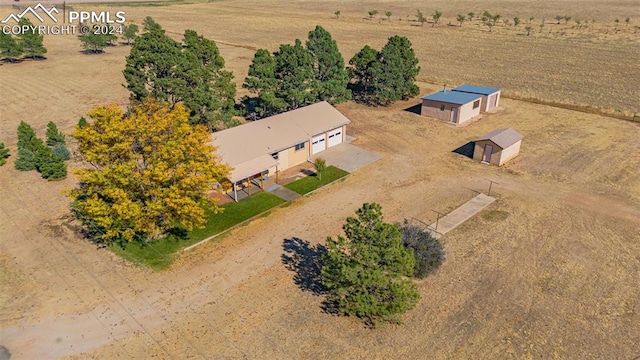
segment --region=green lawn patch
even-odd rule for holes
[[[191,231],[184,234],[170,234],[163,238],[155,240],[148,245],[130,244],[124,249],[116,245],[112,245],[108,248],[118,255],[134,263],[146,266],[155,269],[165,269],[172,263],[174,254],[181,249],[194,244],[207,238],[220,233],[236,225],[285,202],[280,198],[270,193],[262,192],[242,200],[237,203],[233,202],[221,206],[225,211],[217,214],[207,211],[207,222],[204,228]]]
[[[300,179],[293,182],[289,184],[285,185],[285,187],[299,194],[303,195],[328,184],[341,178],[349,174],[345,171],[334,166],[328,166],[322,174],[321,180],[314,174]]]

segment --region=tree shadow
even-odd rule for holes
[[[473,159],[473,155],[475,146],[475,142],[468,142],[468,143],[457,148],[452,151],[454,153],[462,155],[467,157]]]
[[[327,250],[325,246],[320,244],[310,245],[309,242],[296,237],[284,240],[282,249],[286,252],[281,256],[283,263],[288,270],[295,272],[294,280],[295,284],[303,290],[308,291],[316,295],[322,295],[326,293],[326,288],[321,281],[322,257]]]
[[[416,104],[414,105],[404,109],[404,111],[405,111],[419,115],[421,115],[421,110],[422,104]]]

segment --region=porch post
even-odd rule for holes
[[[238,202],[237,195],[236,183],[234,180],[233,184],[234,198],[235,202]]]
[[[247,180],[248,191],[248,195],[251,196],[251,182],[250,178],[245,179]]]

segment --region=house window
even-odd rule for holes
[[[443,104],[441,104],[440,109],[442,111],[446,110],[445,109],[445,105]]]
[[[305,144],[304,142],[296,145],[295,146],[295,151],[297,151],[301,150],[305,148]]]
[[[473,104],[473,109],[475,109],[479,107],[480,105],[480,100],[476,100]]]
[[[271,155],[274,160],[278,160],[279,156],[279,154],[277,151],[276,153],[272,153]]]

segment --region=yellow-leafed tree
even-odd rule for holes
[[[220,211],[218,207],[206,198],[205,193],[216,182],[221,180],[229,170],[227,166],[220,163],[215,154],[215,148],[208,144],[210,137],[207,127],[188,125],[189,112],[180,104],[171,107],[148,100],[133,107],[127,116],[115,105],[96,108],[87,114],[94,120],[83,127],[77,126],[72,136],[78,140],[80,153],[92,167],[75,171],[81,183],[69,193],[75,199],[71,209],[85,225],[92,236],[103,243],[141,241],[148,241],[177,225],[191,229],[205,224],[205,208]]]

